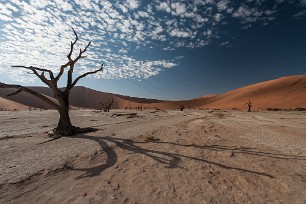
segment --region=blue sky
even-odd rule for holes
[[[110,1],[86,0],[65,1],[61,0],[47,1],[31,0],[23,1],[13,0],[9,1],[1,0],[0,8],[0,81],[6,83],[18,83],[31,86],[42,85],[36,78],[19,69],[11,68],[10,65],[32,65],[50,69],[57,73],[61,64],[65,64],[70,42],[74,38],[71,26],[75,29],[80,38],[77,49],[84,47],[88,41],[93,41],[87,53],[87,58],[81,61],[76,68],[76,73],[80,74],[98,67],[102,62],[105,66],[104,71],[94,76],[82,80],[78,84],[98,90],[126,95],[150,98],[168,99],[172,100],[193,98],[209,94],[222,93],[245,85],[289,75],[305,74],[306,66],[306,0],[247,0],[243,1],[213,0],[164,1],[158,0],[147,1],[133,0]]]

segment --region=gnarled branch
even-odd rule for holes
[[[77,59],[71,60],[70,61],[70,65],[69,63],[70,68],[68,72],[67,81],[67,88],[71,86],[73,87],[72,84],[72,75],[74,70],[74,66],[77,61],[82,58],[84,58],[86,57],[81,55],[86,52],[88,47],[90,46],[91,42],[91,40],[87,45],[84,50],[80,49],[79,55],[75,58]]]
[[[64,72],[65,68],[69,66],[70,64],[71,66],[72,61],[70,61],[65,64],[61,66],[60,71],[56,77],[55,78],[56,83],[60,78]]]
[[[45,72],[49,73],[50,79],[54,79],[54,75],[52,71],[48,69],[41,68],[32,66],[26,66],[18,65],[14,65],[16,66],[11,66],[15,68],[20,68],[32,70],[35,75],[35,70],[36,72],[38,71]],[[39,74],[38,78],[40,76]]]
[[[60,69],[60,71],[56,77],[55,79],[56,83],[60,78],[64,72],[65,68],[67,68],[69,65],[71,70],[71,66],[75,64],[75,60],[72,60],[71,56],[73,52],[74,48],[74,45],[77,43],[78,39],[79,39],[77,34],[75,30],[74,29],[73,27],[72,29],[74,33],[76,38],[75,39],[73,42],[71,40],[70,49],[70,50],[67,56],[68,60],[68,62],[67,63],[62,65]]]
[[[94,74],[100,71],[103,71],[103,64],[102,64],[100,69],[97,69],[97,70],[85,73],[76,78],[69,88],[69,89],[73,88],[80,79],[86,77],[87,75]]]
[[[99,103],[102,105],[104,113],[105,112],[109,112],[111,107],[112,106],[114,101],[113,102],[113,97],[112,100],[109,100],[108,103],[103,104],[105,103]]]
[[[21,88],[19,89],[15,92],[8,94],[7,95],[7,96],[11,96],[19,94],[21,91],[22,93],[22,89]]]
[[[78,40],[78,36],[74,29],[72,28],[73,31],[76,37],[74,42],[71,42],[70,51],[68,55],[67,54],[67,58],[69,59],[70,62],[72,60],[71,57],[74,47],[74,46]]]
[[[0,88],[11,88],[18,89],[17,91],[7,95],[8,96],[10,96],[18,94],[23,91],[24,92],[26,92],[38,98],[47,103],[56,109],[59,109],[59,105],[54,102],[47,97],[33,90],[26,87],[24,87],[20,85],[14,85],[2,83],[0,81]]]
[[[88,47],[91,45],[91,40],[87,45],[84,50],[80,49],[79,55],[77,57],[74,61],[75,64],[79,59],[84,58],[86,58],[86,56],[82,56],[84,55],[82,54],[86,52]]]

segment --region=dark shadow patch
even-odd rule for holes
[[[113,137],[107,136],[103,137],[93,136],[88,136],[83,134],[74,136],[74,138],[85,139],[96,141],[100,146],[102,151],[104,151],[107,155],[107,159],[105,163],[101,165],[94,167],[90,168],[72,169],[78,171],[83,171],[84,174],[76,178],[79,179],[86,177],[91,177],[99,175],[105,170],[115,165],[118,159],[118,157],[115,151],[108,143],[113,144],[124,150],[128,151],[131,154],[140,154],[148,157],[162,164],[165,164],[165,168],[184,168],[179,165],[182,159],[185,158],[195,161],[197,161],[213,165],[224,169],[241,171],[247,173],[274,178],[274,176],[270,174],[264,172],[260,172],[233,166],[228,165],[204,159],[178,153],[172,153],[163,151],[148,149],[138,146],[141,144],[148,143],[146,142],[142,142],[134,141],[130,139],[124,139]],[[288,156],[279,154],[275,154],[266,152],[261,152],[251,148],[244,148],[232,147],[213,145],[206,145],[202,146],[196,145],[184,145],[176,143],[164,142],[160,141],[156,141],[155,144],[163,144],[174,145],[182,147],[190,147],[210,150],[213,151],[226,151],[231,150],[237,153],[253,154],[255,155],[273,157],[273,158],[302,159],[304,160],[306,158],[296,158],[292,156],[288,158]]]

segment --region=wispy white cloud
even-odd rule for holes
[[[222,0],[217,3],[217,7],[219,11],[227,10],[228,8],[228,6],[230,2],[227,0]]]
[[[216,22],[220,22],[222,20],[223,16],[221,13],[216,13],[218,14],[215,14],[214,18]]]
[[[294,17],[298,19],[306,17],[306,10],[302,11],[300,11],[300,12],[295,14]],[[1,18],[1,17],[0,16],[0,18]]]
[[[176,37],[185,38],[190,36],[190,32],[184,30],[174,29],[170,31],[170,35],[174,37]]]
[[[300,0],[301,4],[301,5],[306,6],[306,0]]]
[[[230,41],[229,43],[229,41],[224,41],[226,42],[222,42],[220,45],[221,47],[224,46],[229,46]]]
[[[171,6],[169,2],[159,2],[156,6],[157,9],[161,11],[165,11],[169,13],[171,12]]]

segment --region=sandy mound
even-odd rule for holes
[[[28,108],[29,107],[24,105],[10,100],[0,97],[0,109],[3,110],[27,110]]]

